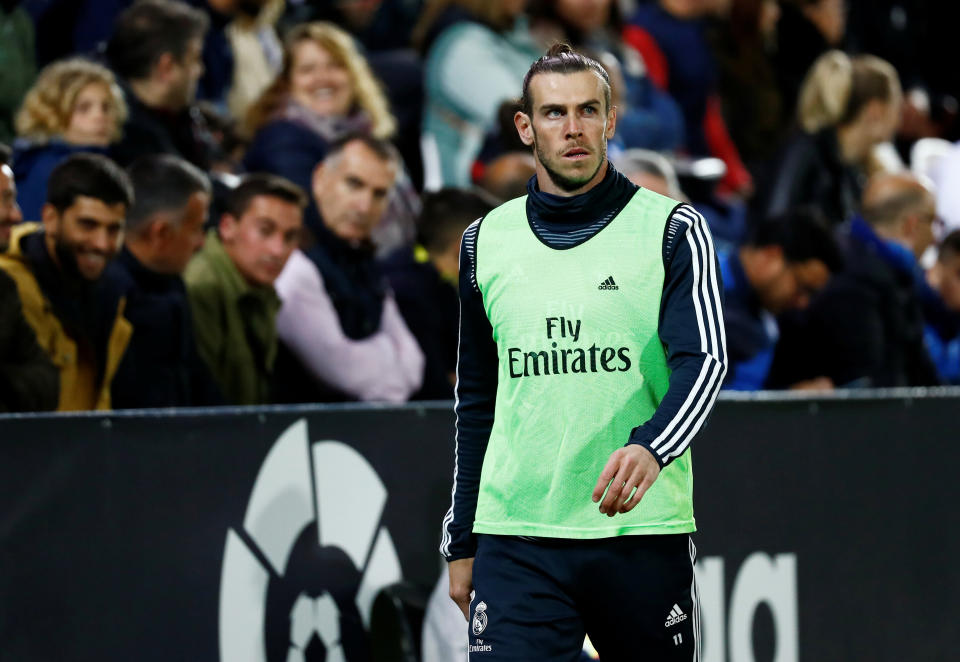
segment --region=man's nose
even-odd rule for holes
[[[11,223],[19,223],[23,221],[22,211],[18,204],[14,202],[11,209],[9,217]]]
[[[565,133],[567,137],[579,137],[582,133],[582,126],[580,122],[580,118],[573,113],[567,115],[567,119],[565,125]]]

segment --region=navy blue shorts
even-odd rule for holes
[[[508,536],[480,535],[473,570],[474,597],[470,606],[469,640],[470,662],[578,662],[585,634],[589,634],[602,662],[696,662],[699,658],[699,611],[693,568],[695,549],[689,535],[672,535],[625,536],[595,540],[571,540],[533,539]]]

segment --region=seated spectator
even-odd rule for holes
[[[793,100],[786,107],[782,102],[773,58],[777,51],[776,29],[780,13],[779,0],[731,0],[727,19],[720,24],[717,39],[717,59],[719,75],[719,89],[723,114],[732,139],[751,174],[755,179],[779,148],[792,121],[795,104]]]
[[[134,189],[134,203],[128,214],[125,245],[118,257],[112,276],[126,296],[125,316],[134,325],[134,334],[113,381],[112,398],[114,408],[171,407],[215,405],[223,401],[205,363],[199,358],[187,295],[182,275],[190,259],[203,244],[205,223],[211,196],[211,186],[206,176],[186,161],[170,155],[152,155],[139,158],[128,170]]]
[[[751,177],[727,131],[718,94],[718,73],[717,64],[707,32],[708,20],[717,9],[716,3],[703,0],[655,0],[638,7],[624,32],[625,41],[638,50],[647,66],[650,78],[663,90],[667,91],[680,106],[685,120],[685,151],[692,156],[714,156],[723,160],[727,168],[723,184],[728,191],[747,194],[752,188]]]
[[[9,165],[11,150],[0,142],[0,254],[6,252],[10,242],[11,233],[14,227],[23,221],[22,213],[17,200],[18,195],[14,174]]]
[[[203,70],[201,57],[204,35],[208,27],[208,17],[200,11],[180,2],[164,0],[140,0],[120,14],[106,48],[107,59],[120,80],[129,110],[129,115],[123,127],[122,138],[112,149],[112,154],[121,165],[128,165],[140,155],[156,153],[172,154],[184,158],[204,170],[209,168],[215,146],[199,112],[194,107],[197,84]]]
[[[532,29],[546,47],[557,41],[565,41],[577,49],[590,53],[592,57],[603,64],[611,78],[612,102],[617,108],[616,134],[610,144],[611,151],[630,148],[644,148],[663,151],[675,151],[684,145],[684,119],[680,108],[670,95],[654,85],[647,75],[646,67],[639,53],[621,39],[624,25],[619,4],[613,0],[600,0],[589,2],[577,0],[535,0],[529,8]]]
[[[125,302],[122,296],[103,275],[122,244],[126,213],[133,199],[128,176],[111,161],[101,155],[81,153],[72,155],[55,168],[48,183],[47,202],[42,209],[42,230],[37,224],[27,223],[15,227],[8,252],[0,257],[0,268],[16,282],[26,319],[34,329],[38,341],[60,372],[59,410],[102,410],[111,408],[110,386],[132,333],[131,325],[123,316]]]
[[[374,77],[365,59],[358,51],[350,35],[336,26],[326,23],[312,23],[295,27],[286,37],[283,68],[273,83],[252,107],[247,118],[247,131],[255,135],[243,163],[249,171],[268,172],[284,177],[310,191],[313,169],[325,158],[332,142],[349,133],[364,133],[384,140],[395,135],[396,125],[379,82]],[[387,224],[401,226],[399,232],[403,240],[412,240],[414,232],[413,224],[417,209],[415,195],[405,175],[399,184],[402,190],[391,200]],[[316,232],[317,217],[312,206],[306,217],[306,227]]]
[[[278,380],[287,401],[353,400],[402,402],[408,399],[422,386],[424,358],[413,335],[408,330],[375,262],[371,238],[373,230],[382,217],[397,173],[399,157],[391,144],[362,134],[353,134],[333,144],[325,161],[315,169],[312,191],[322,219],[312,247],[294,253],[276,284],[283,303],[277,322],[280,337],[290,354],[288,374]]]
[[[670,162],[662,155],[656,152],[639,148],[628,150],[614,160],[614,165],[622,174],[635,184],[659,194],[681,201],[685,199],[679,185],[676,173]]]
[[[10,142],[14,134],[14,116],[36,75],[35,32],[33,23],[19,0],[7,0],[0,3],[0,46],[0,60],[3,64],[3,72],[0,76],[0,142]]]
[[[46,199],[47,181],[54,167],[68,155],[78,152],[108,153],[108,145],[120,138],[120,131],[128,113],[123,95],[110,71],[94,62],[77,58],[51,64],[44,69],[27,95],[16,119],[16,127],[20,139],[15,144],[14,162],[19,192],[19,202],[26,218],[39,221],[41,209]]]
[[[445,186],[467,187],[472,183],[472,166],[482,148],[485,134],[495,127],[501,102],[517,97],[529,65],[543,53],[532,37],[522,13],[526,3],[516,0],[428,0],[414,33],[414,43],[425,56],[426,99],[423,124],[425,188],[435,190]]]
[[[883,387],[935,385],[940,381],[923,343],[924,324],[918,292],[918,258],[933,241],[932,225],[936,217],[933,195],[913,176],[883,174],[871,179],[864,192],[862,217],[855,217],[842,239],[846,267],[796,320],[783,320],[781,341],[778,345],[771,379],[777,383],[791,383],[820,375],[828,376],[838,387],[866,386]]]
[[[460,238],[469,224],[485,215],[499,203],[475,192],[457,189],[446,189],[426,194],[419,224],[419,242],[413,247],[400,249],[381,263],[406,324],[416,338],[425,359],[423,386],[410,399],[419,400],[453,399],[459,335],[459,310],[458,287]]]
[[[940,377],[943,382],[956,385],[960,384],[960,231],[953,231],[943,239],[939,247],[937,261],[926,274],[929,286],[937,296],[935,301],[931,302],[925,297],[924,313],[926,319],[925,336],[926,345]]]
[[[218,230],[209,232],[203,249],[190,261],[184,274],[199,353],[210,369],[228,404],[240,405],[265,404],[272,400],[274,364],[277,352],[277,313],[281,304],[273,285],[300,239],[303,209],[306,203],[305,194],[289,181],[272,175],[254,174],[245,177],[227,199],[225,212],[219,221]]]
[[[47,410],[56,409],[59,392],[59,378],[57,369],[37,343],[36,335],[24,316],[15,282],[0,271],[0,413]],[[7,163],[10,154],[8,149],[0,144],[0,255],[7,250],[11,228],[22,220],[16,200],[16,191],[13,174]]]
[[[804,310],[812,299],[842,267],[842,258],[837,244],[826,223],[818,214],[803,209],[756,223],[749,230],[744,244],[736,250],[718,252],[719,262],[724,285],[724,317],[727,335],[730,366],[723,389],[752,391],[765,388],[779,334],[776,316],[790,310]],[[790,386],[794,388],[833,388],[829,379],[823,377]]]
[[[59,372],[44,351],[38,346],[36,335],[24,316],[15,281],[0,271],[0,413],[42,411],[54,410],[57,406],[59,394]]]
[[[817,60],[810,72],[801,91],[798,113],[802,130],[787,143],[775,166],[761,205],[765,215],[780,214],[799,205],[812,205],[819,209],[832,225],[849,220],[859,209],[862,187],[861,182],[873,168],[871,157],[875,147],[891,139],[899,122],[902,95],[897,72],[887,63],[868,54],[850,57],[839,51],[830,51]]]
[[[512,151],[501,154],[485,165],[482,177],[479,184],[482,189],[501,201],[506,201],[527,194],[527,183],[536,173],[535,159],[529,151]]]
[[[847,25],[846,0],[780,0],[781,17],[776,26],[775,41],[774,69],[784,109],[795,109],[803,83],[815,61],[829,50],[842,48]]]

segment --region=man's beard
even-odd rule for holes
[[[595,177],[606,160],[606,142],[601,140],[600,154],[600,158],[594,171],[587,177],[580,179],[575,179],[564,175],[551,168],[546,157],[539,144],[535,130],[533,130],[534,144],[539,162],[544,168],[553,183],[561,189],[567,192],[572,192],[581,188]]]
[[[97,277],[98,278],[92,280],[83,275],[78,266],[77,257],[78,247],[74,244],[66,240],[60,235],[54,236],[54,248],[58,264],[61,271],[68,280],[79,283],[92,283],[97,281],[103,273],[103,269]]]

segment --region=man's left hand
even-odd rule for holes
[[[600,512],[612,517],[616,514],[629,512],[637,505],[660,473],[660,465],[648,449],[636,444],[629,444],[613,452],[602,472],[594,489],[592,498],[595,503],[603,497],[599,507]],[[604,490],[608,491],[603,498]]]

